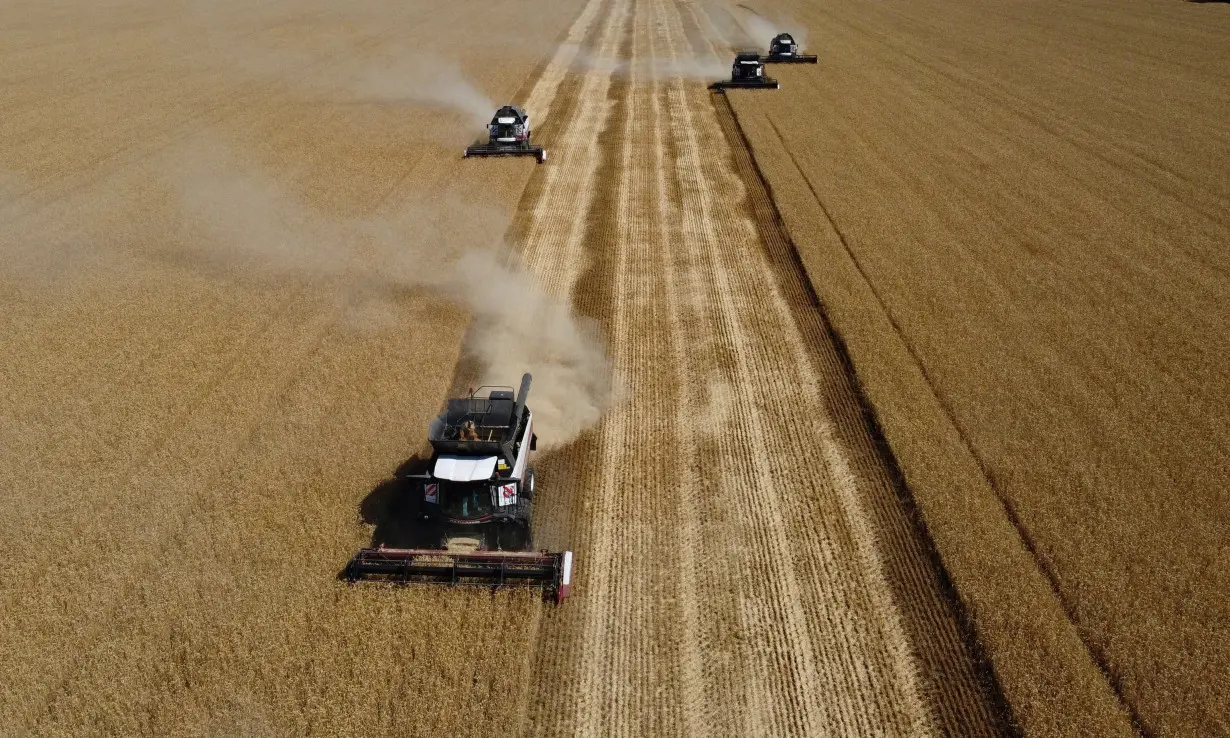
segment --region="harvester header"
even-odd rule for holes
[[[543,552],[481,552],[461,553],[427,549],[370,548],[361,550],[349,564],[344,575],[348,581],[381,581],[393,583],[431,583],[493,587],[543,587],[545,599],[560,604],[570,593],[573,554],[570,550],[557,553]]]

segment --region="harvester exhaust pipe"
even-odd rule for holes
[[[518,423],[523,414],[532,380],[531,374],[527,372],[523,375],[519,391],[517,395],[514,413],[513,417]]]

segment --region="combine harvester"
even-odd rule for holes
[[[465,398],[448,400],[447,407],[430,425],[429,436],[433,449],[429,472],[404,476],[420,509],[421,525],[440,547],[416,549],[372,548],[361,550],[347,566],[343,577],[352,582],[361,580],[403,583],[441,583],[458,585],[543,587],[545,599],[560,603],[570,594],[573,552],[533,551],[531,526],[534,473],[528,458],[536,446],[531,410],[525,405],[532,377],[526,373],[515,399],[511,388],[482,388]]]
[[[488,126],[489,138],[487,144],[474,144],[465,149],[463,157],[480,156],[534,156],[540,164],[546,161],[546,151],[542,147],[531,144],[531,129],[529,116],[522,108],[512,105],[505,105],[496,112]]]
[[[817,63],[817,56],[799,53],[798,44],[790,33],[780,33],[770,41],[770,54],[759,58],[766,63]]]
[[[737,54],[732,66],[732,75],[730,80],[724,80],[713,83],[709,89],[719,90],[745,88],[762,89],[779,89],[779,84],[777,80],[766,77],[764,73],[764,63],[757,51],[744,51]]]

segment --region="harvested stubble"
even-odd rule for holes
[[[334,575],[372,533],[358,522],[360,503],[418,444],[454,372],[468,316],[454,306],[403,290],[387,290],[355,308],[365,283],[338,283],[326,265],[236,280],[225,264],[186,262],[184,254],[230,253],[205,221],[254,225],[288,254],[320,253],[320,223],[378,221],[452,198],[510,212],[533,166],[502,161],[458,173],[450,120],[418,106],[339,104],[331,89],[342,71],[383,68],[400,45],[460,48],[488,90],[511,96],[531,72],[538,53],[492,56],[479,39],[510,30],[544,48],[576,14],[570,2],[547,3],[528,19],[520,3],[461,2],[425,11],[422,3],[216,3],[174,7],[134,2],[72,8],[42,3],[6,7],[0,54],[4,188],[0,306],[0,735],[488,735],[521,718],[541,604],[534,594],[346,587]],[[238,161],[206,163],[265,173],[282,191],[241,190],[216,212],[196,213],[204,185],[167,163],[200,163],[202,139],[225,142]],[[246,179],[209,181],[210,197],[224,196]],[[299,218],[290,201],[304,201],[317,220]],[[433,235],[433,248],[451,248],[446,231]]]
[[[580,562],[572,601],[545,614],[537,651],[529,735],[897,735],[994,734],[996,725],[934,571],[896,493],[894,482],[872,442],[839,358],[779,235],[771,226],[762,233],[768,199],[745,190],[749,161],[736,159],[703,81],[653,75],[649,58],[672,70],[693,57],[721,66],[690,9],[664,0],[592,0],[570,39],[590,53],[565,76],[543,140],[554,151],[552,165],[534,173],[517,228],[526,261],[553,294],[567,297],[604,327],[626,400],[578,442],[539,458],[541,488],[556,492],[537,501],[539,543],[574,548]]]
[[[1230,15],[1221,8],[1181,3],[1103,2],[1037,5],[890,0],[782,6],[810,27],[818,68],[779,72],[791,105],[765,108],[757,97],[733,95],[736,110],[814,283],[848,350],[948,568],[975,620],[1018,720],[1029,735],[1223,735],[1230,732],[1230,570],[1224,564],[1230,482],[1230,430],[1223,398],[1230,384],[1223,359],[1230,347],[1226,245],[1230,240],[1230,45]]]

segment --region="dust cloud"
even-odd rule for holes
[[[574,315],[569,306],[547,295],[526,270],[501,263],[491,251],[468,250],[456,264],[451,277],[441,285],[442,291],[470,311],[473,319],[465,350],[483,363],[483,384],[516,385],[522,371],[529,371],[535,376],[530,402],[543,449],[565,444],[596,423],[615,398],[614,380],[597,324]]]
[[[341,328],[366,333],[408,329],[398,321],[407,291],[430,291],[473,316],[464,351],[480,365],[484,383],[515,385],[525,370],[535,374],[534,410],[544,445],[567,442],[596,420],[611,401],[611,376],[599,333],[573,315],[569,304],[546,296],[532,276],[515,264],[505,240],[512,216],[477,203],[436,195],[374,218],[336,216],[316,208],[265,171],[251,157],[206,134],[187,140],[144,166],[140,176],[119,175],[86,188],[44,210],[36,236],[17,223],[16,202],[28,185],[20,174],[0,172],[0,214],[15,214],[0,221],[0,285],[54,300],[75,298],[81,289],[129,284],[167,269],[258,288],[281,283],[307,284],[335,310]],[[345,41],[322,33],[311,43],[286,45],[261,42],[250,34],[251,27],[275,27],[286,19],[282,10],[234,5],[245,14],[223,13],[202,0],[187,4],[200,43],[187,50],[177,46],[174,33],[151,41],[167,45],[150,62],[223,79],[270,83],[322,102],[418,105],[453,114],[460,129],[482,129],[497,106],[456,62],[398,44],[387,44],[358,60],[338,59],[334,45]],[[385,20],[360,13],[355,22],[379,27]],[[317,1],[312,8],[325,13],[329,4]]]
[[[0,169],[0,222],[7,222],[17,214],[17,203],[26,186],[24,178],[16,173]]]
[[[310,283],[344,307],[344,325],[369,331],[394,330],[395,303],[407,290],[426,290],[464,309],[472,318],[463,351],[481,367],[481,384],[516,385],[527,370],[535,376],[532,406],[544,448],[566,443],[597,421],[614,399],[614,381],[601,337],[594,324],[573,314],[570,305],[546,294],[532,275],[518,265],[504,239],[512,218],[507,213],[451,198],[399,206],[397,213],[370,219],[348,219],[321,213],[249,165],[242,165],[223,146],[197,144],[190,155],[177,157],[171,171],[187,232],[177,248],[162,255],[168,262],[230,280],[265,282],[297,281]]]
[[[387,63],[365,69],[353,80],[352,90],[361,100],[390,103],[416,103],[461,114],[468,125],[476,129],[484,128],[497,107],[489,97],[468,80],[458,64],[430,56],[412,55],[394,57]]]
[[[752,43],[758,48],[767,48],[771,40],[779,33],[784,32],[779,26],[745,5],[736,5],[731,14]]]
[[[115,206],[117,194],[108,190],[63,199],[43,208],[43,224],[35,232],[30,225],[30,212],[36,209],[28,196],[37,190],[36,183],[20,173],[0,172],[0,289],[30,296],[39,295],[52,300],[70,298],[79,287],[119,278],[133,269],[133,263],[126,249],[98,245],[97,234],[81,224],[101,222]]]
[[[771,40],[780,33],[786,32],[791,34],[799,45],[801,51],[806,51],[808,31],[804,24],[787,16],[765,10],[758,10],[745,3],[730,3],[723,0],[709,0],[711,9],[709,15],[716,20],[728,17],[734,24],[722,22],[715,30],[724,37],[720,39],[710,39],[742,48],[753,48],[767,51]]]
[[[195,0],[191,6],[197,26],[198,41],[189,50],[165,49],[166,58],[183,57],[180,63],[193,70],[233,80],[248,80],[298,91],[305,98],[340,104],[368,103],[419,106],[456,114],[468,134],[485,127],[497,105],[464,70],[459,61],[423,48],[392,42],[384,43],[361,58],[348,57],[349,47],[345,37],[323,33],[315,34],[297,44],[271,43],[252,33],[250,28],[271,27],[297,19],[306,23],[307,12],[288,17],[284,8],[244,7],[240,17],[251,19],[241,24],[232,13],[219,14],[201,0]],[[377,12],[376,7],[348,6],[347,14],[354,29],[367,28],[373,33],[394,21]]]

